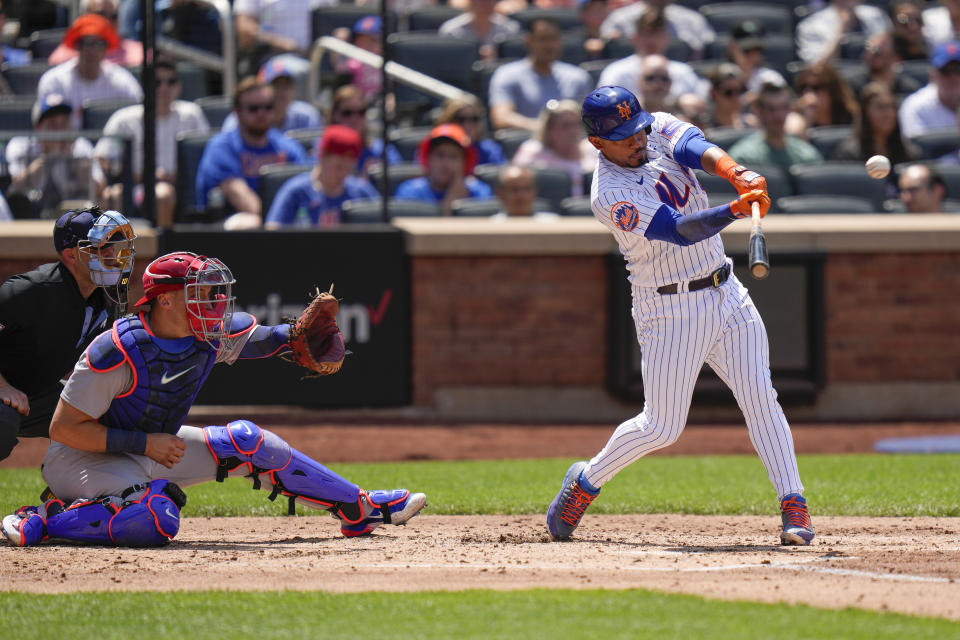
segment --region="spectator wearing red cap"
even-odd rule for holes
[[[418,153],[426,176],[405,181],[398,186],[395,196],[397,199],[420,200],[439,203],[444,215],[451,215],[451,205],[454,200],[462,198],[493,198],[492,188],[471,175],[476,162],[475,152],[471,145],[471,141],[462,128],[454,124],[445,124],[434,128],[426,138],[421,142]]]
[[[139,41],[126,38],[119,38],[117,47],[108,51],[105,59],[116,64],[127,67],[142,65],[143,59],[143,46]],[[114,0],[81,0],[79,14],[97,14],[108,20],[113,30],[117,32],[118,24],[118,3]],[[62,43],[48,56],[48,64],[57,65],[77,57],[78,53],[74,48]]]
[[[78,53],[77,57],[54,67],[43,74],[38,83],[37,91],[39,100],[52,93],[63,95],[65,100],[73,106],[71,121],[73,128],[80,128],[82,120],[82,107],[85,101],[93,99],[127,99],[138,102],[143,100],[143,92],[138,81],[129,71],[105,59],[107,51],[115,50],[119,45],[119,38],[107,19],[95,14],[86,14],[77,18],[68,30],[62,43],[66,46],[75,49]]]
[[[353,174],[363,149],[362,139],[354,129],[343,125],[331,125],[326,128],[317,148],[318,162],[310,172],[298,175],[286,181],[280,189],[266,217],[265,227],[272,230],[286,226],[323,227],[337,226],[341,221],[341,210],[343,203],[349,200],[379,198],[379,193],[368,181]]]

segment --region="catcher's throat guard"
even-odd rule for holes
[[[350,523],[362,518],[359,486],[350,482],[293,448],[282,438],[248,420],[236,420],[224,426],[207,426],[203,430],[207,446],[218,463],[217,480],[222,482],[229,473],[245,466],[254,484],[254,489],[271,488],[270,500],[284,494],[289,500],[289,511],[293,515],[296,501],[314,508],[331,510]]]

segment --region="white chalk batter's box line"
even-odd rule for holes
[[[899,582],[952,583],[953,579],[916,575],[883,573],[831,567],[812,566],[808,563],[814,563],[830,558],[811,558],[782,562],[742,563],[709,567],[661,567],[621,566],[618,570],[630,572],[652,572],[687,573],[729,571],[748,569],[779,569],[795,571],[804,571]],[[491,564],[459,563],[376,563],[367,566],[378,569],[464,569],[471,570],[484,569],[495,572],[501,570],[540,570],[585,571],[585,567],[560,564]],[[844,559],[856,559],[851,556],[844,556]]]

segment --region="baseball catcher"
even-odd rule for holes
[[[320,293],[295,323],[263,327],[248,313],[234,311],[233,276],[221,260],[179,251],[150,262],[143,276],[144,296],[136,305],[148,305],[150,310],[116,320],[110,330],[99,335],[84,352],[63,390],[50,425],[51,444],[44,460],[43,475],[54,497],[37,506],[26,506],[2,519],[2,533],[13,546],[30,546],[51,538],[124,546],[153,546],[168,543],[179,531],[181,510],[187,499],[181,487],[238,475],[251,479],[254,489],[268,489],[270,498],[287,496],[291,514],[296,502],[328,511],[339,520],[341,533],[349,537],[366,535],[382,524],[404,524],[426,505],[426,495],[401,489],[366,491],[298,451],[275,434],[246,419],[200,428],[182,424],[214,364],[287,354],[319,376],[337,372],[344,357],[344,343],[335,321],[338,304],[332,293]]]

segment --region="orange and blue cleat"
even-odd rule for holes
[[[809,545],[815,535],[805,498],[799,494],[788,494],[781,500],[782,531],[780,536],[782,545]]]
[[[599,494],[600,489],[593,490],[582,482],[580,477],[582,470],[588,465],[584,460],[571,465],[563,479],[560,491],[548,508],[547,517],[547,525],[550,535],[556,540],[567,540],[579,524],[587,508]]]

